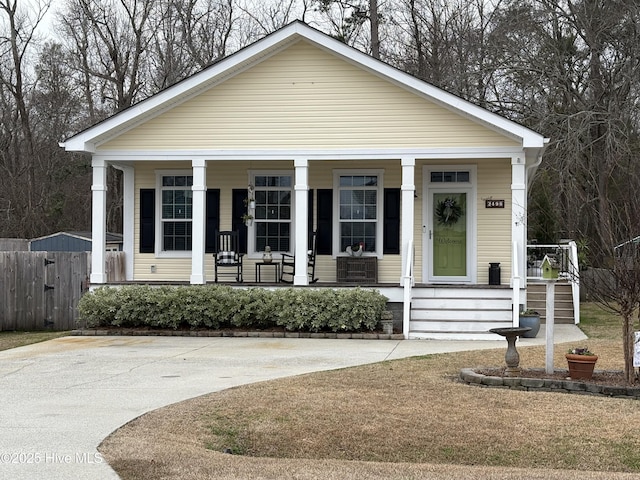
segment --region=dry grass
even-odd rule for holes
[[[500,365],[504,362],[504,349],[413,358],[250,385],[186,401],[143,416],[111,435],[100,449],[122,478],[161,478],[172,479],[209,478],[396,478],[561,478],[575,474],[551,469],[600,472],[580,478],[628,478],[611,472],[640,473],[640,405],[637,401],[568,394],[527,392],[471,387],[454,381],[461,367]],[[619,369],[622,365],[620,342],[612,339],[613,321],[609,329],[601,329],[602,337],[587,343],[600,357],[598,369]],[[522,367],[544,367],[544,347],[520,348]],[[566,368],[563,354],[569,346],[560,345],[555,348],[556,367]],[[239,455],[224,455],[225,449]]]
[[[31,332],[2,331],[0,334],[0,351],[14,348],[66,336],[70,333],[68,332],[51,332],[47,331]]]

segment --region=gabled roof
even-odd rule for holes
[[[92,240],[92,231],[61,231],[48,235],[31,239],[30,242],[43,240],[51,238],[63,236],[67,236],[91,242]],[[122,234],[106,232],[106,243],[123,243],[123,238]]]
[[[67,151],[79,151],[94,152],[97,146],[203,92],[279,52],[296,42],[305,40],[324,50],[340,57],[346,61],[473,121],[477,122],[516,140],[526,148],[543,148],[546,142],[543,136],[517,123],[500,116],[414,77],[341,42],[299,21],[290,24],[170,87],[142,101],[71,137],[61,144]]]

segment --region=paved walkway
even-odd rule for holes
[[[55,340],[0,352],[0,477],[14,480],[57,479],[114,479],[118,477],[97,452],[97,447],[106,436],[125,423],[147,412],[172,403],[234,386],[300,374],[435,353],[506,347],[505,341],[474,341],[468,342],[428,341],[293,339],[170,337],[64,337]],[[579,341],[587,338],[573,325],[557,325],[555,335],[556,342]],[[544,328],[536,339],[519,339],[518,346],[544,344]]]

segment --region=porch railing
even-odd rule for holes
[[[519,326],[520,289],[521,289],[522,278],[518,258],[518,243],[514,240],[512,247],[512,269],[513,273],[512,284],[512,325],[515,327]]]
[[[545,245],[531,244],[527,245],[527,281],[534,281],[543,279],[542,270],[542,261],[546,255],[553,255],[558,262],[559,270],[558,279],[566,281],[570,283],[572,287],[572,292],[574,312],[574,320],[576,324],[579,323],[580,307],[580,295],[579,291],[580,279],[577,246],[574,240],[566,243],[555,245]]]
[[[409,338],[411,311],[412,288],[413,288],[415,281],[413,274],[413,240],[409,240],[407,243],[406,262],[402,278],[403,296],[403,334],[405,339]]]

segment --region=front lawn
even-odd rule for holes
[[[0,332],[0,351],[49,340],[69,335],[69,332],[52,332],[48,331],[26,332],[2,331],[4,332]]]
[[[632,400],[545,392],[529,392],[473,387],[456,382],[460,368],[487,365],[501,366],[504,361],[504,348],[412,358],[249,385],[189,400],[145,415],[111,435],[100,449],[123,479],[144,478],[188,479],[203,478],[320,478],[397,479],[420,478],[476,478],[490,471],[492,478],[570,478],[578,471],[640,473],[640,403]],[[599,369],[621,369],[623,364],[616,320],[605,316],[588,327],[598,328],[600,337],[585,343],[600,356]],[[522,368],[545,367],[544,346],[519,348]],[[572,345],[557,345],[554,352],[557,368],[567,368],[563,353]],[[585,316],[597,314],[597,308],[588,304],[582,309]],[[602,478],[602,473],[581,474],[581,478]],[[546,469],[563,469],[575,472],[553,472]]]

